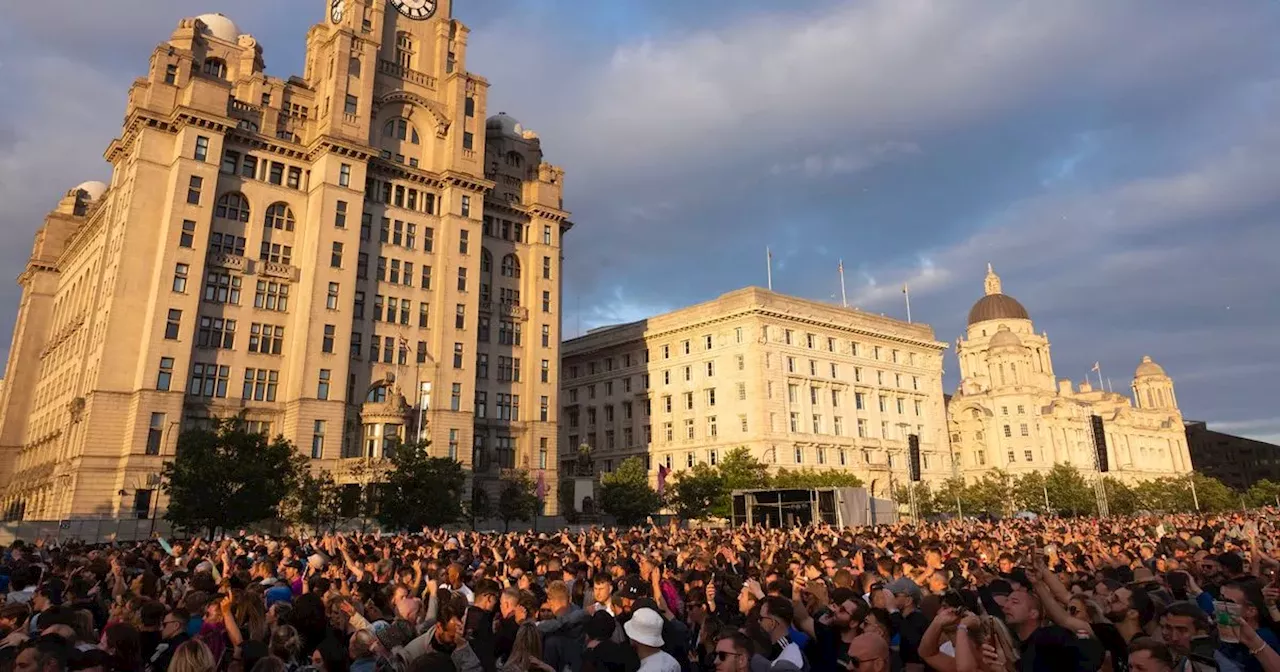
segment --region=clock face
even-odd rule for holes
[[[331,7],[331,21],[336,24],[341,22],[344,14],[345,6],[345,0],[332,0]]]
[[[429,18],[435,11],[437,7],[437,0],[390,0],[390,2],[401,14],[409,18],[417,20],[423,20]]]

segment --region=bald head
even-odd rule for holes
[[[889,643],[877,633],[865,633],[856,637],[850,644],[848,652],[851,658],[856,658],[859,662],[857,669],[861,672],[883,672],[889,669],[889,660],[890,654]]]

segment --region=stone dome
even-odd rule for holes
[[[968,325],[991,320],[1010,319],[1030,320],[1029,315],[1024,307],[1015,299],[1002,293],[1000,278],[994,272],[989,263],[985,283],[985,295],[974,304],[968,315]]]
[[[228,42],[236,43],[241,33],[234,22],[221,13],[211,13],[194,17],[204,25],[203,34]]]
[[[85,192],[88,201],[95,201],[102,197],[108,189],[108,185],[100,181],[87,181],[75,187],[72,192]]]
[[[1164,370],[1160,365],[1153,361],[1150,356],[1143,356],[1142,361],[1138,366],[1135,373],[1135,378],[1139,377],[1154,376],[1167,376]]]
[[[498,114],[490,117],[486,120],[486,129],[499,131],[504,135],[509,137],[520,138],[524,136],[524,130],[519,121],[503,112],[499,112]]]
[[[991,339],[989,345],[991,348],[1002,347],[1022,347],[1020,338],[1006,325],[1001,325],[994,336]]]

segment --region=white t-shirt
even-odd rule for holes
[[[680,663],[673,657],[664,651],[660,651],[642,660],[638,672],[680,672]]]

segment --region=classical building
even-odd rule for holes
[[[563,472],[572,467],[581,445],[589,445],[597,472],[611,471],[631,456],[643,457],[654,479],[661,464],[676,472],[701,463],[715,464],[728,450],[742,446],[771,467],[849,470],[861,477],[878,497],[890,493],[890,478],[899,483],[906,479],[908,435],[919,435],[924,474],[949,474],[942,383],[942,354],[947,345],[936,341],[930,327],[748,287],[707,302],[629,324],[603,328],[565,342],[562,352],[560,455]]]
[[[958,340],[956,350],[962,380],[947,409],[950,437],[959,472],[970,480],[995,467],[1014,473],[1049,470],[1055,463],[1071,464],[1086,472],[1095,471],[1094,415],[1101,418],[1111,473],[1124,478],[1143,479],[1181,474],[1191,471],[1191,461],[1171,378],[1149,357],[1144,357],[1136,370],[1131,389],[1133,396],[1093,388],[1087,380],[1074,387],[1071,380],[1055,378],[1047,335],[1035,333],[1029,314],[1017,300],[1003,293],[1000,280],[988,265],[984,296],[969,310],[967,336]]]
[[[1186,421],[1185,428],[1192,465],[1197,473],[1218,479],[1231,488],[1244,491],[1262,479],[1280,483],[1280,445],[1273,444],[1210,429],[1204,421]]]
[[[561,201],[563,171],[544,162],[539,138],[502,113],[485,120],[487,81],[467,70],[468,29],[451,16],[450,0],[312,0],[319,19],[307,35],[305,73],[287,80],[265,75],[262,46],[219,13],[182,20],[130,89],[122,133],[104,153],[112,168],[110,184],[89,182],[70,190],[38,230],[29,263],[19,279],[23,292],[0,402],[0,503],[9,515],[41,520],[92,515],[149,515],[164,508],[157,495],[161,465],[172,456],[180,430],[242,412],[253,429],[290,439],[319,466],[347,478],[351,464],[382,456],[399,441],[428,438],[433,454],[456,457],[481,477],[496,477],[502,467],[538,468],[553,489],[560,330],[561,236],[571,227]]]

